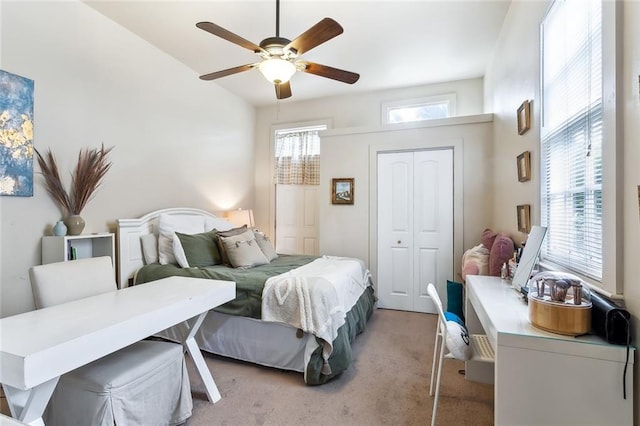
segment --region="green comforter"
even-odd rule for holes
[[[215,309],[216,311],[227,314],[261,319],[261,306],[262,290],[267,279],[311,262],[318,257],[314,256],[291,255],[280,255],[268,264],[242,270],[222,265],[218,265],[200,268],[183,268],[171,264],[167,265],[153,264],[145,266],[137,273],[135,285],[171,276],[180,276],[221,280],[232,281],[236,282],[236,299],[229,302]]]

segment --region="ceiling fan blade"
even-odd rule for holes
[[[304,65],[298,68],[300,71],[312,74],[346,83],[352,84],[359,80],[360,75],[356,73],[351,72],[311,62],[299,61],[295,65]]]
[[[210,22],[198,22],[196,26],[201,29],[235,44],[239,45],[256,53],[263,52],[263,49],[259,46],[229,31],[217,25]]]
[[[283,99],[291,97],[292,95],[291,89],[289,80],[287,82],[273,85],[275,86],[276,95],[277,99]]]
[[[329,40],[335,37],[343,32],[343,28],[334,20],[330,18],[324,18],[319,22],[289,43],[288,45],[284,47],[284,50],[289,50],[293,49],[300,55]]]
[[[215,72],[203,75],[198,78],[209,81],[212,80],[230,75],[249,70],[256,66],[256,64],[247,64]]]

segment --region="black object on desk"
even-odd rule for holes
[[[601,337],[609,343],[621,345],[626,345],[630,343],[631,336],[630,323],[630,313],[625,309],[619,306],[612,300],[592,290],[591,295],[592,308],[591,323],[592,332]]]

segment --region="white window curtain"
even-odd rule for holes
[[[554,2],[541,26],[542,48],[542,115],[541,166],[542,170],[541,213],[542,225],[549,227],[542,251],[544,259],[599,281],[602,279],[602,32],[602,0],[565,0]]]
[[[275,152],[275,168],[276,184],[320,185],[320,139],[318,130],[304,130],[298,131],[280,132],[276,133]]]

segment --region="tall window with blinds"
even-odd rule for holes
[[[541,160],[542,176],[541,199],[541,224],[548,227],[547,237],[542,249],[543,257],[549,261],[598,281],[602,280],[603,269],[602,242],[602,175],[603,101],[602,78],[602,0],[565,0],[554,2],[541,25],[541,63],[542,99]]]

